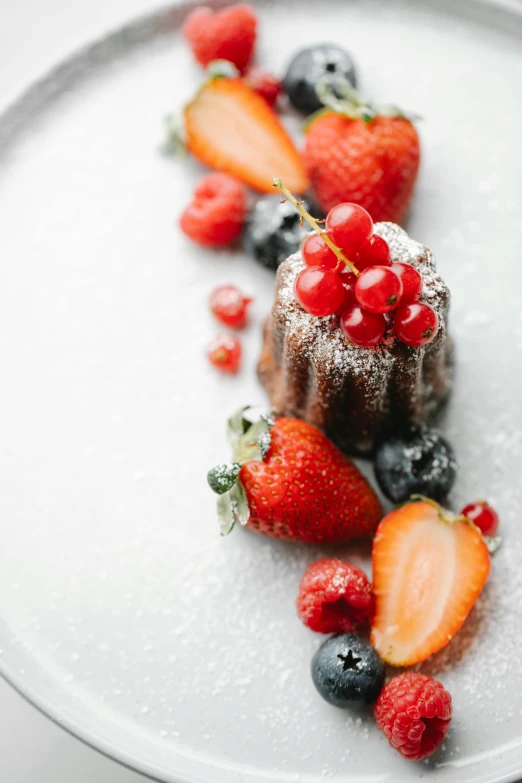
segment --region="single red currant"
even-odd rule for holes
[[[207,354],[210,361],[215,367],[226,373],[236,373],[240,364],[242,350],[240,341],[235,336],[229,335],[218,335],[211,343],[208,348]]]
[[[439,321],[437,313],[428,305],[421,302],[413,302],[399,308],[395,314],[394,321],[394,326],[395,332],[398,338],[407,345],[417,347],[429,343],[435,336],[438,330]]]
[[[297,275],[294,286],[294,295],[299,304],[311,315],[322,317],[334,314],[342,304],[344,297],[344,287],[339,276],[335,271],[318,267],[307,267]]]
[[[343,301],[341,305],[335,313],[340,316],[350,307],[357,304],[355,294],[354,286],[348,284],[343,282],[344,290],[344,296]]]
[[[245,326],[247,319],[247,313],[248,307],[253,300],[245,295],[236,287],[232,285],[224,285],[215,289],[212,293],[210,299],[210,307],[215,317],[226,326],[238,328]]]
[[[379,344],[383,339],[386,328],[386,320],[382,314],[377,314],[365,311],[355,304],[343,312],[341,319],[341,327],[344,334],[351,342],[360,347],[371,347]]]
[[[324,241],[322,237],[317,233],[313,233],[306,237],[303,242],[301,249],[303,262],[308,266],[315,266],[330,269],[335,269],[339,262],[336,256]]]
[[[400,306],[410,303],[419,299],[422,293],[423,285],[422,275],[411,264],[400,262],[396,262],[391,267],[393,271],[401,280],[403,288],[403,292],[399,302]]]
[[[495,510],[485,501],[477,501],[474,503],[468,504],[462,509],[460,513],[472,521],[481,531],[485,536],[492,537],[496,535],[499,527],[499,517]]]
[[[363,271],[367,267],[375,265],[387,266],[391,266],[391,256],[389,247],[386,241],[374,233],[370,238],[353,257],[353,262],[359,271]]]
[[[337,315],[341,316],[346,309],[356,303],[355,294],[355,286],[357,279],[356,275],[352,272],[350,270],[348,266],[341,262],[337,267],[337,271],[343,284],[345,291],[343,301],[340,307],[336,312]]]
[[[348,266],[343,263],[340,271],[338,270],[342,281],[344,285],[348,285],[354,287],[357,281],[357,276],[352,272]]]
[[[357,278],[355,292],[358,303],[364,309],[373,313],[384,313],[389,312],[397,306],[402,294],[402,283],[399,277],[393,272],[391,267],[381,266],[372,266],[364,270]]]
[[[326,219],[326,229],[333,242],[345,252],[349,258],[357,252],[372,236],[373,228],[373,222],[368,212],[357,204],[349,203],[343,203],[331,208]]]

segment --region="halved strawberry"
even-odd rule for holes
[[[184,110],[185,142],[188,151],[209,167],[231,174],[253,188],[265,192],[273,192],[272,182],[275,176],[281,177],[291,189],[300,194],[304,193],[309,187],[309,181],[299,154],[291,138],[268,103],[238,78],[214,78],[206,83]]]
[[[373,542],[373,586],[375,597],[375,609],[370,640],[386,663],[396,666],[408,666],[423,661],[447,644],[460,628],[482,591],[490,570],[490,558],[486,544],[479,530],[464,517],[452,515],[432,501],[411,502],[386,516],[379,525]]]

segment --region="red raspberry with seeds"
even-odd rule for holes
[[[207,354],[210,361],[215,367],[223,372],[233,374],[238,371],[241,359],[242,350],[240,341],[235,336],[229,335],[218,335],[211,343],[208,348]]]
[[[362,570],[341,560],[330,558],[323,558],[310,565],[304,575],[299,588],[297,603],[298,614],[303,623],[314,631],[322,633],[349,633],[368,622],[372,611],[373,603],[371,584]]]
[[[235,241],[241,233],[247,209],[247,193],[242,184],[232,177],[223,173],[211,173],[202,179],[195,189],[192,201],[183,212],[180,218],[180,226],[183,232],[191,239],[201,245],[212,247],[225,246]]]
[[[241,71],[245,69],[252,56],[256,40],[257,28],[257,19],[251,6],[241,4],[224,8],[215,12],[211,8],[203,6],[197,8],[188,15],[183,27],[183,33],[189,44],[197,61],[204,67],[214,60],[227,60],[231,62]]]
[[[253,300],[242,293],[236,286],[230,285],[224,285],[215,289],[212,293],[210,299],[210,307],[215,317],[222,323],[227,326],[234,328],[241,328],[245,326],[247,320],[248,308]]]
[[[420,760],[432,754],[439,746],[447,734],[452,714],[452,706],[451,697],[440,682],[426,675],[411,672],[407,672],[393,678],[385,685],[376,702],[374,712],[378,725],[394,748],[406,758],[412,760]]]
[[[254,65],[249,67],[244,76],[244,81],[248,87],[265,99],[269,105],[274,106],[282,88],[282,82],[270,73],[259,66]]]

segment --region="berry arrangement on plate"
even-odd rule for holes
[[[484,499],[468,504],[457,515],[443,506],[458,476],[453,446],[430,422],[450,396],[454,366],[453,343],[448,331],[450,291],[437,272],[432,252],[400,228],[409,209],[420,163],[420,141],[412,119],[394,106],[382,107],[361,99],[355,90],[359,77],[352,55],[337,45],[322,41],[291,54],[285,75],[275,75],[253,61],[259,25],[252,7],[241,4],[216,11],[202,6],[188,14],[183,31],[196,61],[208,70],[203,84],[181,112],[181,124],[171,125],[167,148],[183,146],[194,158],[214,171],[201,179],[179,221],[186,237],[208,249],[241,244],[258,263],[277,272],[274,303],[265,325],[258,374],[273,410],[256,418],[247,406],[227,420],[231,457],[208,472],[207,481],[216,496],[221,533],[226,536],[236,525],[268,537],[313,545],[346,543],[358,538],[372,540],[372,576],[340,557],[321,557],[307,567],[297,591],[297,616],[311,632],[329,635],[314,653],[310,676],[319,694],[332,706],[346,710],[372,704],[375,720],[393,748],[409,760],[421,760],[434,753],[446,737],[452,717],[452,700],[442,683],[416,670],[393,674],[393,667],[418,666],[451,642],[478,600],[490,574],[491,556],[500,543],[498,514]],[[246,328],[253,299],[227,280],[210,294],[210,310],[217,321],[235,332],[216,335],[206,353],[212,365],[225,373],[237,373],[243,350],[236,331]],[[376,483],[386,500],[397,506],[385,514],[378,495],[350,457],[354,454],[373,458]],[[300,149],[279,115],[290,108],[308,115]]]

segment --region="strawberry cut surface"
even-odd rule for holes
[[[373,545],[373,585],[375,600],[375,610],[370,640],[386,663],[396,666],[408,666],[423,661],[446,645],[459,630],[480,594],[489,575],[490,559],[486,545],[478,529],[460,517],[447,518],[447,513],[430,502],[418,502],[405,505],[384,518],[377,529]]]
[[[272,182],[275,176],[282,177],[295,192],[302,193],[308,189],[309,181],[297,149],[275,113],[265,100],[254,92],[239,79],[227,78],[216,78],[205,84],[184,111],[186,145],[189,152],[209,167],[229,173],[253,188],[263,192],[273,192]]]

